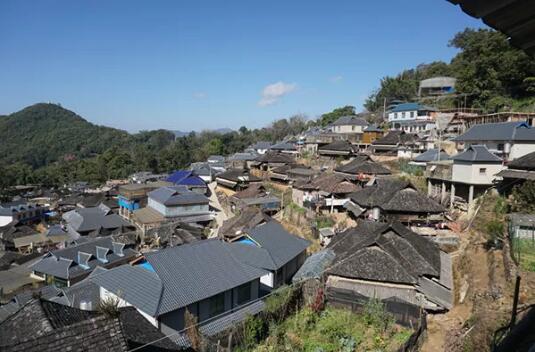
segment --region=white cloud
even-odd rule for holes
[[[207,94],[204,92],[197,92],[193,94],[193,97],[196,99],[202,99],[206,98]]]
[[[335,75],[337,76],[330,77],[329,80],[331,83],[335,83],[340,82],[343,78],[343,76],[339,75]]]
[[[266,106],[274,104],[284,96],[293,91],[298,87],[295,83],[287,83],[280,81],[275,83],[267,85],[263,90],[261,94],[261,98],[257,105],[262,106]]]

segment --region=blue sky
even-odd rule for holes
[[[299,0],[273,1],[138,1],[134,0],[122,1],[33,1],[1,0],[0,8],[0,114],[10,113],[37,102],[58,102],[92,122],[132,131],[162,128],[181,130],[198,130],[216,128],[262,127],[277,119],[298,113],[315,117],[336,107],[349,104],[361,109],[365,97],[378,86],[379,79],[424,62],[439,60],[449,61],[456,51],[446,45],[455,33],[467,27],[483,26],[446,0],[306,1]]]

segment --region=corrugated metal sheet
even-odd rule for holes
[[[448,0],[448,1],[461,7],[463,11],[471,16],[482,19],[484,23],[510,37],[511,44],[523,50],[529,54],[535,56],[535,1],[531,0]]]

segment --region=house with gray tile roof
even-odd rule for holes
[[[240,239],[231,243],[231,248],[236,257],[240,260],[248,264],[264,270],[268,270],[269,273],[261,278],[261,283],[271,288],[277,288],[284,284],[290,283],[293,276],[305,261],[306,257],[306,250],[311,243],[307,240],[290,233],[277,221],[272,220],[266,223],[261,224],[247,231],[245,235]]]
[[[168,186],[162,187],[148,193],[148,202],[147,207],[157,212],[166,220],[180,220],[185,222],[210,221],[214,218],[209,206],[210,200],[204,195],[187,189],[181,186]]]
[[[518,158],[535,151],[535,128],[524,122],[509,122],[482,124],[475,125],[463,134],[454,139],[459,150],[465,149],[471,145],[485,145],[490,152],[499,156],[507,161],[511,161]]]
[[[363,131],[369,124],[366,119],[358,116],[342,116],[333,123],[331,128],[334,133],[363,133]]]
[[[212,321],[246,305],[259,297],[260,277],[267,275],[266,271],[239,260],[232,251],[231,244],[215,239],[209,239],[166,249],[155,252],[145,253],[144,262],[134,266],[124,265],[95,276],[90,279],[101,288],[101,301],[112,297],[121,301],[120,305],[133,306],[150,322],[165,334],[173,334],[183,329],[185,325],[184,316],[186,310],[197,317],[199,322]]]
[[[118,215],[112,212],[110,208],[103,204],[98,205],[100,206],[85,208],[77,208],[68,212],[63,214],[62,219],[65,225],[67,231],[73,238],[77,238],[81,236],[97,237],[104,236],[132,231],[135,227]]]
[[[74,246],[48,252],[38,261],[32,265],[32,276],[59,287],[68,287],[88,276],[97,266],[107,268],[111,268],[128,262],[132,260],[137,256],[137,252],[130,248],[126,248],[123,243],[115,242],[111,236],[88,240]]]

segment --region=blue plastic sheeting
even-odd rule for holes
[[[58,213],[54,211],[49,211],[51,212],[46,212],[45,215],[49,217],[54,217],[58,215]]]
[[[237,242],[245,244],[254,245],[256,245],[253,241],[247,238],[244,238],[237,241]]]
[[[206,184],[199,176],[193,175],[192,171],[188,170],[178,170],[171,174],[166,180],[167,182],[171,182],[176,185],[195,186],[206,186]]]
[[[149,271],[155,272],[154,268],[152,266],[149,262],[145,261],[143,261],[137,265]]]

